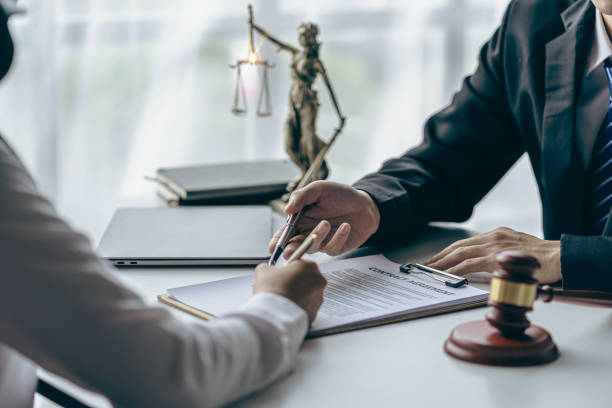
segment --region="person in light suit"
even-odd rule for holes
[[[74,230],[57,215],[51,203],[39,193],[33,180],[6,141],[0,137],[0,277],[3,286],[0,301],[0,407],[20,408],[31,407],[36,386],[36,367],[40,366],[108,397],[114,406],[153,407],[194,407],[217,406],[237,399],[263,387],[289,372],[295,361],[298,349],[321,304],[325,280],[314,263],[298,261],[283,267],[258,266],[253,296],[242,309],[209,323],[188,324],[176,319],[165,309],[149,307],[134,293],[116,281],[110,268],[95,255],[88,240]],[[0,79],[9,71],[13,55],[13,45],[7,26],[7,14],[0,1]]]
[[[330,182],[315,182],[293,194],[286,208],[288,214],[308,206],[298,226],[298,234],[284,253],[289,256],[307,232],[314,228],[325,239],[317,249],[335,255],[365,244],[374,244],[404,239],[432,221],[462,222],[469,218],[475,206],[526,151],[538,184],[543,210],[544,239],[501,227],[493,231],[456,242],[429,260],[427,265],[461,275],[476,271],[492,271],[495,267],[495,255],[502,250],[515,249],[534,256],[542,266],[535,276],[542,282],[561,282],[564,288],[612,290],[612,98],[609,93],[612,88],[612,0],[513,0],[508,6],[500,26],[480,51],[478,69],[466,79],[450,105],[426,121],[423,142],[399,157],[389,160],[375,173],[365,176],[351,187]]]

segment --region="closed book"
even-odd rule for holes
[[[210,205],[257,205],[266,204],[282,195],[285,191],[281,193],[277,192],[258,194],[218,197],[191,199],[186,200],[181,198],[178,194],[165,184],[157,183],[157,188],[156,188],[158,196],[170,207],[185,206]]]
[[[258,200],[271,199],[279,196],[286,192],[286,187],[289,182],[299,175],[299,170],[294,164],[287,160],[267,160],[265,161],[251,161],[169,168],[160,168],[157,172],[157,181],[165,187],[164,192],[170,191],[176,194],[180,200],[180,204],[194,200],[225,200],[252,197]]]

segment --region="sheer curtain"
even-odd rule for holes
[[[277,65],[269,72],[273,115],[262,119],[253,113],[261,87],[258,73],[246,69],[245,74],[249,114],[238,118],[230,113],[237,73],[227,66],[244,56],[247,48],[246,1],[192,0],[33,0],[19,2],[29,11],[10,22],[19,52],[9,78],[0,88],[0,130],[17,149],[43,189],[56,204],[60,212],[93,237],[98,239],[115,207],[131,197],[153,196],[154,186],[142,179],[161,166],[284,157],[282,132],[287,110],[289,79],[289,57],[256,37],[256,44],[263,56]],[[346,129],[329,155],[333,181],[352,182],[365,172],[375,170],[385,158],[399,154],[421,140],[424,119],[447,103],[463,77],[475,68],[477,51],[498,24],[508,0],[432,0],[428,1],[322,0],[253,1],[255,21],[283,40],[297,45],[296,27],[303,21],[314,21],[320,26],[321,56],[348,120]],[[483,231],[503,224],[539,235],[539,201],[530,170],[524,160],[488,195],[468,225]],[[317,84],[322,105],[318,127],[321,138],[329,138],[337,120],[324,87]]]

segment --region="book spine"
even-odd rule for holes
[[[180,197],[173,191],[164,184],[158,183],[157,186],[157,194],[165,201],[168,206],[172,207],[176,207],[180,205]]]
[[[178,185],[172,180],[159,173],[159,170],[157,174],[158,183],[165,186],[166,188],[171,190],[174,194],[183,199],[187,199],[187,193],[182,187]]]

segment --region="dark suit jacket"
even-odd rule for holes
[[[528,153],[542,201],[544,234],[546,239],[561,240],[561,264],[564,287],[575,289],[589,288],[612,291],[612,222],[608,221],[602,236],[588,236],[584,188],[586,174],[577,150],[575,122],[576,106],[593,36],[595,8],[589,0],[519,0],[511,2],[498,29],[480,51],[477,72],[465,79],[462,88],[454,97],[451,104],[426,122],[423,142],[400,157],[387,161],[379,171],[358,181],[355,186],[373,196],[381,212],[381,226],[373,238],[398,239],[416,226],[432,221],[464,221],[470,217],[474,207],[524,152]]]

